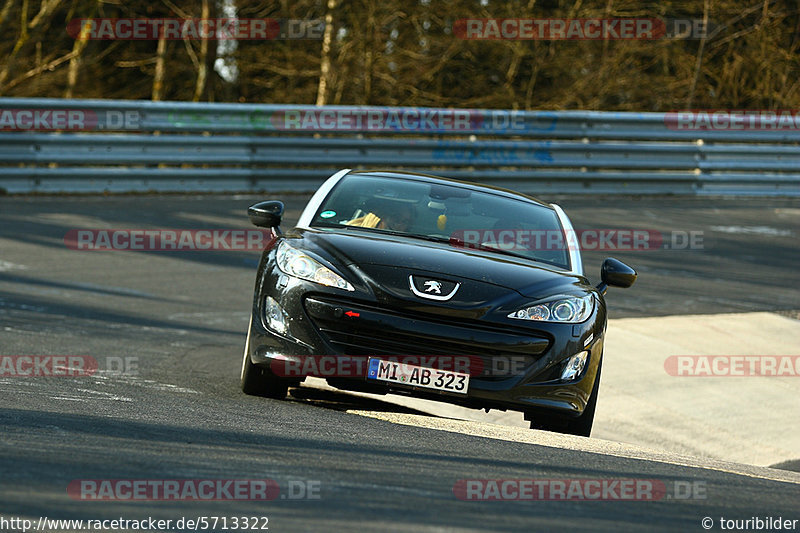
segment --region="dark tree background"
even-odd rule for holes
[[[664,111],[687,108],[783,109],[799,107],[800,75],[800,6],[794,1],[691,0],[683,2],[642,2],[630,0],[578,1],[412,0],[288,0],[273,2],[234,0],[110,0],[0,0],[0,96],[23,96],[328,104],[404,105],[526,109],[578,109]],[[67,23],[75,18],[224,17],[232,14],[244,18],[318,19],[329,23],[324,39],[219,42],[194,40],[103,41],[74,38],[67,33]],[[463,40],[453,34],[454,21],[467,18],[610,18],[625,17],[707,18],[715,27],[706,39],[633,41],[511,41]]]

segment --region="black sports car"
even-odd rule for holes
[[[560,207],[509,190],[407,172],[342,170],[329,178],[310,199],[295,228],[283,233],[279,228],[284,206],[279,200],[253,204],[247,212],[253,225],[270,228],[274,237],[261,257],[241,373],[241,386],[245,393],[283,399],[288,389],[309,376],[321,376],[337,388],[369,392],[406,394],[479,408],[523,411],[532,428],[589,436],[597,400],[607,319],[604,297],[608,285],[627,287],[635,283],[636,271],[611,257],[602,264],[601,283],[594,288],[583,274],[581,258],[570,221]]]

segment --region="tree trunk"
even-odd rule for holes
[[[200,100],[205,89],[207,76],[208,46],[209,38],[202,38],[200,42],[200,56],[197,67],[198,71],[194,92],[192,100],[196,102]],[[201,18],[205,19],[209,18],[209,9],[208,0],[202,0],[202,7]]]
[[[701,38],[699,48],[697,55],[693,78],[692,79],[686,104],[687,109],[691,109],[695,94],[697,82],[699,77],[702,64],[706,41],[705,33]],[[703,28],[707,28],[708,20],[708,13],[710,8],[710,4],[709,0],[704,0],[703,24]],[[767,5],[765,1],[765,7]]]
[[[372,91],[373,69],[373,49],[376,45],[375,32],[375,6],[372,2],[368,2],[368,11],[367,22],[364,34],[365,37],[364,42],[365,57],[364,58],[364,99],[362,103],[365,105],[369,105],[371,101]]]
[[[7,17],[14,0],[6,0],[2,10],[0,12],[0,28],[1,28]]]
[[[87,21],[81,29],[78,38],[76,39],[72,49],[73,55],[69,63],[69,67],[67,79],[67,86],[64,94],[64,98],[72,98],[77,80],[78,72],[81,62],[81,54],[87,45],[89,33],[91,26]],[[91,12],[87,18],[93,18],[96,12],[99,2],[93,5]]]
[[[164,73],[164,63],[166,47],[166,40],[163,28],[160,31],[157,49],[155,71],[152,90],[152,95],[151,99],[154,101],[160,101],[162,96]]]
[[[325,19],[325,28],[323,37],[320,76],[316,101],[316,105],[321,106],[326,104],[327,88],[329,83],[330,69],[330,61],[331,45],[333,30],[333,11],[336,6],[336,0],[328,0],[327,7],[327,11]]]

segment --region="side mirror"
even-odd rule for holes
[[[251,223],[256,226],[261,227],[274,228],[279,227],[284,210],[284,204],[280,201],[274,200],[261,202],[253,205],[248,208],[248,216]]]
[[[637,274],[635,270],[627,265],[616,259],[612,258],[607,258],[603,263],[601,269],[601,277],[602,283],[597,287],[604,295],[608,286],[613,286],[625,288],[629,287],[634,284],[637,278]]]

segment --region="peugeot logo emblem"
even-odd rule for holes
[[[441,294],[441,288],[442,286],[440,282],[433,280],[425,281],[424,286],[426,287],[425,292],[428,293],[432,292],[436,294]]]
[[[454,296],[460,286],[460,282],[444,281],[426,279],[421,276],[417,277],[419,285],[415,285],[414,276],[409,274],[408,279],[410,288],[413,294],[422,298],[440,301],[444,301],[448,300]]]

